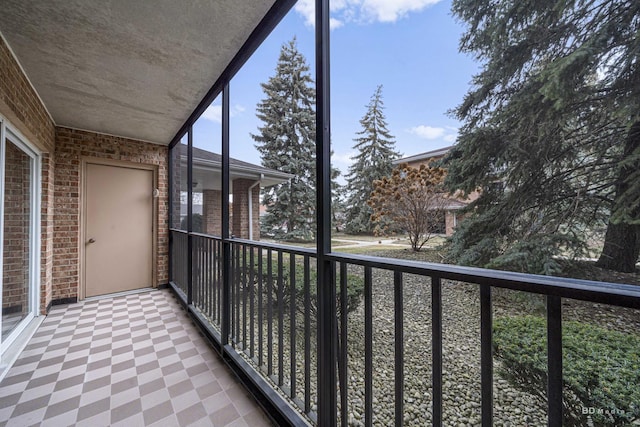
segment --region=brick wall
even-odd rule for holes
[[[168,254],[167,151],[165,147],[138,141],[60,127],[56,128],[48,113],[3,39],[0,36],[0,113],[32,143],[42,151],[41,162],[41,185],[42,189],[41,214],[41,312],[45,313],[52,301],[77,297],[79,278],[79,237],[80,157],[87,156],[159,165],[159,191],[157,249],[157,279],[160,284],[168,282]],[[12,242],[19,240],[11,238]]]
[[[56,130],[55,177],[55,229],[53,275],[53,300],[78,297],[79,275],[79,238],[80,226],[79,222],[81,205],[80,198],[80,167],[82,157],[99,158],[158,165],[158,186],[160,193],[158,202],[157,264],[156,268],[158,284],[168,283],[168,204],[167,169],[168,151],[167,147],[115,136],[106,135],[66,128],[59,126]]]
[[[222,216],[221,191],[217,190],[203,190],[203,232],[210,235],[221,236]]]
[[[4,40],[0,36],[0,113],[8,119],[10,123],[19,129],[31,143],[36,145],[44,151],[50,152],[54,151],[55,135],[54,125],[48,113],[22,71]]]
[[[248,196],[248,189],[257,181],[245,179],[237,179],[232,182],[233,192],[233,199],[232,234],[236,237],[245,239],[249,239],[249,221]],[[252,189],[252,206],[253,240],[260,240],[259,210],[260,204],[259,200],[260,186],[258,185]]]
[[[173,204],[172,207],[174,212],[171,212],[170,224],[170,228],[181,229],[181,184],[182,180],[181,173],[181,159],[179,146],[177,145],[171,151],[170,153],[173,171],[171,179],[172,181],[172,192],[171,196]]]
[[[41,234],[41,312],[45,313],[51,300],[53,249],[53,202],[53,178],[54,166],[52,154],[55,148],[55,126],[48,113],[3,39],[0,36],[0,114],[4,116],[10,124],[19,130],[30,143],[38,147],[43,153],[41,160],[42,167]]]

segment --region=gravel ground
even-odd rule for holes
[[[480,327],[479,292],[476,286],[443,280],[443,421],[445,426],[480,426]],[[431,294],[430,279],[411,275],[404,275],[404,390],[405,396],[404,417],[405,425],[430,425],[432,417],[431,356]],[[394,420],[394,335],[394,298],[392,273],[374,269],[373,278],[373,424],[379,426],[393,425]],[[494,359],[494,426],[546,426],[546,404],[537,398],[513,387],[500,375],[500,362]],[[348,315],[348,424],[354,426],[364,425],[364,303]],[[640,314],[633,310],[575,301],[563,301],[563,319],[569,320],[591,321],[601,326],[624,332],[640,330]],[[520,300],[516,303],[502,291],[494,292],[494,317],[539,313],[544,307],[541,301]],[[303,398],[303,323],[300,317],[297,321],[296,357],[298,405]],[[284,317],[284,390],[290,383],[288,374],[290,355],[288,312]],[[276,374],[278,345],[276,320],[273,322],[273,367]],[[316,378],[312,373],[311,390],[312,402],[315,402]],[[362,274],[362,269],[351,265],[351,274]],[[313,334],[311,354],[315,354],[315,334]],[[264,324],[262,330],[266,340],[267,328]],[[315,372],[315,360],[312,360],[312,372]],[[256,323],[256,337],[260,331]]]
[[[480,329],[479,292],[467,285],[443,281],[443,423],[448,426],[480,426]],[[430,308],[431,290],[429,279],[406,274],[404,282],[405,386],[405,425],[429,425],[432,419],[431,406],[432,389],[431,384],[431,312]],[[394,416],[394,303],[391,273],[376,271],[373,278],[373,309],[374,348],[373,355],[374,376],[374,424],[384,426],[393,424]],[[513,388],[496,373],[494,383],[494,426],[528,426],[546,425],[546,411],[534,397]],[[349,317],[349,367],[350,425],[363,425],[364,377],[363,347],[364,343],[364,308],[362,304]]]

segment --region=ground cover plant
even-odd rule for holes
[[[612,331],[587,323],[571,321],[563,323],[563,397],[564,415],[563,426],[586,426],[589,415],[596,426],[616,426],[629,425],[640,419],[640,337],[634,334]],[[500,317],[494,321],[493,347],[495,356],[502,362],[501,374],[515,386],[537,396],[542,400],[546,400],[547,364],[546,344],[547,346],[546,325],[544,318],[535,316]]]

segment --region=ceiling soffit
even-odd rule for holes
[[[139,1],[122,0],[3,0],[0,16],[0,31],[11,47],[57,125],[139,139],[164,144],[168,143],[218,78],[274,3],[262,0],[181,1],[169,0]]]

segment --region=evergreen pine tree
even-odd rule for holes
[[[331,167],[331,185],[332,203],[331,207],[332,223],[332,229],[336,232],[340,232],[344,230],[345,216],[345,204],[346,186],[340,184],[337,180],[341,173],[339,169]]]
[[[348,196],[346,203],[346,216],[345,231],[351,234],[370,233],[374,230],[371,220],[372,209],[367,204],[373,190],[373,182],[391,174],[393,167],[391,161],[399,157],[399,153],[395,151],[395,141],[388,129],[386,119],[383,111],[384,107],[382,97],[382,86],[379,85],[367,106],[367,110],[360,122],[362,130],[357,133],[358,137],[354,139],[355,144],[353,148],[359,152],[354,158],[355,162],[350,166],[348,175],[346,175]]]
[[[638,35],[640,31],[640,2],[629,0],[606,0],[595,2],[554,2],[535,0],[453,0],[452,11],[467,27],[460,44],[462,51],[476,56],[482,63],[482,70],[473,78],[474,85],[454,113],[464,122],[456,146],[445,161],[448,189],[470,192],[482,186],[482,195],[470,206],[468,218],[459,225],[452,240],[451,256],[459,263],[532,272],[553,273],[558,272],[560,258],[585,256],[591,231],[608,226],[603,249],[598,265],[604,268],[628,272],[635,271],[640,249],[640,78]]]
[[[267,208],[267,212],[263,219],[262,225],[267,233],[272,233],[277,239],[288,240],[310,240],[314,238],[315,230],[315,95],[314,84],[309,72],[309,68],[304,57],[298,50],[295,38],[282,46],[275,73],[266,83],[261,84],[266,97],[257,105],[257,116],[263,123],[257,135],[251,134],[262,157],[262,166],[294,175],[289,181],[263,190],[263,202]]]

